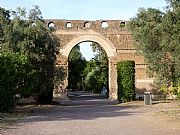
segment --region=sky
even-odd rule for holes
[[[106,20],[128,20],[136,15],[137,12],[140,7],[149,8],[149,7],[156,8],[163,10],[166,5],[167,5],[165,1],[166,0],[0,0],[0,7],[2,7],[6,9],[11,9],[15,10],[18,6],[23,7],[24,7],[28,10],[29,10],[34,6],[32,5],[37,5],[39,6],[42,13],[44,19],[58,19],[77,20],[101,20],[99,19]],[[93,52],[92,54],[91,49],[88,44],[89,43],[84,43],[84,44],[81,48],[84,57],[88,60],[93,56]]]

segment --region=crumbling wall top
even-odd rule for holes
[[[82,30],[90,30],[90,29],[103,32],[110,32],[127,31],[127,27],[126,26],[128,22],[129,21],[117,20],[97,20],[93,21],[87,20],[65,20],[57,19],[54,19],[50,20],[45,20],[47,27],[54,27],[56,31],[57,30],[65,30],[76,31],[81,29]]]

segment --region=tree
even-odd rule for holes
[[[98,44],[94,42],[91,44],[91,45],[94,52],[96,53],[95,58],[94,58],[97,64],[97,67],[99,71],[99,75],[100,87],[101,89],[104,85],[107,89],[108,87],[108,58],[106,53],[104,49]]]
[[[51,31],[47,29],[41,16],[41,13],[38,6],[35,6],[35,8],[31,10],[28,19],[25,8],[19,8],[15,11],[11,11],[12,15],[10,20],[10,11],[0,8],[0,61],[1,65],[0,70],[1,74],[0,87],[0,94],[9,95],[5,100],[5,98],[0,100],[0,111],[9,111],[14,108],[16,94],[20,94],[22,97],[31,95],[33,93],[37,93],[37,101],[40,103],[50,103],[52,100],[54,85],[54,74],[56,55],[56,51],[59,44],[57,38],[53,35]]]
[[[179,70],[180,64],[180,45],[179,47],[180,41],[179,33],[180,29],[180,1],[178,0],[167,0],[170,4],[165,12],[163,12],[157,9],[150,8],[146,9],[142,8],[138,10],[137,16],[131,19],[129,23],[129,30],[131,31],[134,45],[135,47],[141,55],[143,55],[145,59],[148,64],[149,72],[150,70],[150,75],[156,77],[158,83],[161,82],[161,85],[166,84],[169,88],[171,85],[173,81],[173,84],[177,84],[180,80],[180,74]]]
[[[171,8],[173,10],[179,10],[180,5],[180,1],[178,0],[166,0],[169,5],[168,4],[167,8]]]
[[[50,103],[52,102],[54,85],[54,73],[55,67],[56,53],[59,43],[58,39],[52,34],[51,30],[47,29],[44,24],[40,10],[38,6],[34,6],[34,7],[31,11],[30,9],[29,18],[29,26],[30,26],[27,32],[28,36],[27,37],[29,42],[28,47],[29,59],[30,57],[31,64],[36,72],[36,83],[35,88],[37,92],[38,90],[38,102],[43,104]],[[31,24],[35,23],[35,25]]]
[[[99,73],[98,69],[92,69],[87,75],[84,81],[85,85],[85,88],[89,91],[91,91],[95,93],[100,93],[101,87],[101,83],[99,77]]]
[[[29,20],[35,21],[39,20],[43,20],[42,14],[40,10],[38,5],[34,5],[34,8],[30,10],[28,17]]]
[[[109,87],[108,86],[108,61],[106,53],[102,47],[96,43],[94,42],[92,42],[91,46],[93,51],[96,54],[94,58],[88,62],[87,63],[85,70],[83,72],[83,76],[85,79],[85,85],[86,89],[90,90],[96,93],[100,93],[103,86]]]
[[[68,78],[69,83],[67,84],[69,84],[69,88],[73,89],[72,90],[73,92],[75,88],[82,89],[82,85],[83,85],[82,83],[83,79],[82,72],[84,69],[86,65],[86,61],[82,56],[81,52],[80,51],[80,46],[78,45],[76,45],[72,50],[69,55],[69,80]]]
[[[0,7],[0,52],[3,52],[4,50],[8,50],[9,46],[10,38],[10,16],[9,12],[11,11],[5,10],[5,9]]]

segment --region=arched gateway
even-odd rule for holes
[[[55,31],[55,35],[60,39],[60,46],[59,53],[57,59],[56,66],[64,69],[66,76],[63,81],[58,88],[59,89],[54,90],[54,96],[56,97],[67,93],[66,88],[68,84],[67,78],[68,80],[68,57],[70,52],[73,47],[79,43],[86,41],[90,41],[98,43],[102,47],[103,47],[107,54],[109,62],[109,98],[113,100],[117,100],[117,75],[116,66],[117,62],[124,60],[134,60],[136,65],[135,68],[136,74],[135,72],[136,82],[136,94],[142,94],[146,90],[153,90],[154,88],[152,84],[153,80],[149,78],[146,74],[147,68],[145,63],[143,57],[137,55],[135,50],[132,46],[131,34],[127,31],[126,26],[128,22],[117,20],[106,20],[108,21],[100,20],[94,21],[74,20],[47,20],[48,27],[54,27]]]

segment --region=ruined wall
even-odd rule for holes
[[[95,21],[75,20],[46,20],[48,27],[54,27],[56,36],[60,39],[60,43],[59,54],[57,57],[57,65],[64,68],[66,71],[66,77],[62,85],[59,90],[59,92],[66,88],[67,84],[68,71],[68,57],[71,50],[74,46],[81,42],[88,41],[92,41],[96,42],[102,46],[106,52],[108,56],[109,62],[109,84],[110,98],[117,99],[117,77],[116,66],[117,62],[124,60],[134,60],[136,65],[135,69],[137,70],[135,75],[136,79],[136,88],[137,93],[142,93],[147,90],[153,90],[154,88],[153,84],[153,80],[148,77],[146,73],[147,69],[147,65],[145,62],[143,57],[136,54],[136,50],[133,48],[132,43],[131,35],[128,30],[127,32],[126,25],[129,22],[117,20],[106,20],[108,21],[100,20]],[[57,90],[56,96],[58,92]]]

